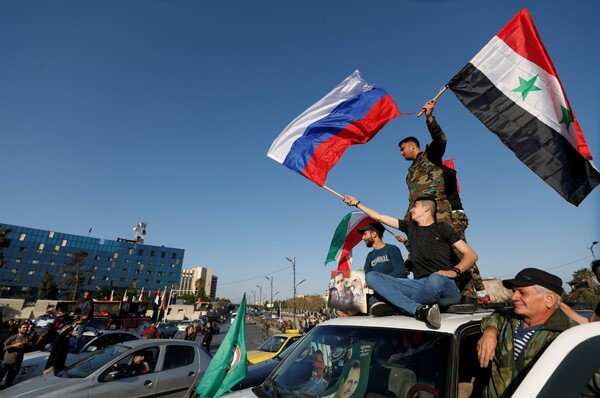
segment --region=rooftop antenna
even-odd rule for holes
[[[143,244],[144,242],[144,237],[146,234],[146,225],[148,224],[144,221],[139,221],[133,229],[135,232],[135,239],[136,243]]]

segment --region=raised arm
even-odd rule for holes
[[[363,204],[358,200],[352,196],[346,194],[343,198],[344,203],[345,203],[349,206],[353,206],[364,212],[368,216],[377,221],[381,223],[397,229],[399,228],[399,220],[393,217],[381,214],[375,210],[368,207]]]

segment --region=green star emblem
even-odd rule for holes
[[[574,121],[570,110],[562,106],[561,107],[561,108],[563,116],[562,120],[558,123],[564,123],[566,126],[568,131],[570,124]]]
[[[511,91],[514,92],[520,92],[522,95],[522,99],[525,100],[530,91],[539,91],[542,89],[538,87],[534,85],[534,84],[536,80],[539,75],[535,75],[532,79],[528,80],[522,79],[524,78],[519,77],[519,87],[516,88]]]

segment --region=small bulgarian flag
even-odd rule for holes
[[[325,263],[326,264],[334,261],[338,261],[338,270],[349,271],[351,266],[352,254],[352,248],[356,246],[362,239],[362,234],[359,233],[357,229],[362,228],[375,221],[360,211],[355,211],[348,214],[344,217],[336,229],[333,237]]]

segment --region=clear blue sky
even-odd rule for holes
[[[218,296],[240,300],[243,293],[263,287],[263,296],[270,297],[268,276],[273,276],[278,299],[292,296],[292,270],[286,256],[296,256],[299,294],[323,293],[332,265],[323,264],[335,226],[350,209],[335,196],[265,156],[270,144],[290,121],[358,68],[368,82],[387,89],[403,112],[416,111],[459,71],[523,6],[529,9],[558,72],[596,161],[600,165],[600,87],[598,46],[600,5],[597,1],[373,1],[78,1],[44,1],[14,0],[0,2],[0,128],[2,140],[1,222],[84,235],[93,227],[92,236],[110,239],[134,237],[132,228],[139,219],[148,221],[146,243],[185,248],[184,267],[211,267],[219,278]],[[480,256],[479,266],[484,276],[510,277],[524,267],[543,267],[570,281],[573,271],[589,265],[591,241],[600,240],[599,217],[600,189],[596,189],[579,207],[572,206],[529,170],[448,91],[441,98],[434,113],[450,139],[446,156],[456,158],[463,202],[471,221],[466,237]],[[397,141],[410,134],[428,140],[424,120],[406,116],[391,121],[369,144],[351,147],[329,175],[327,185],[341,193],[351,194],[384,214],[403,216],[408,202],[404,179],[408,163],[399,155]],[[355,266],[362,265],[367,251],[362,244],[355,252]]]

